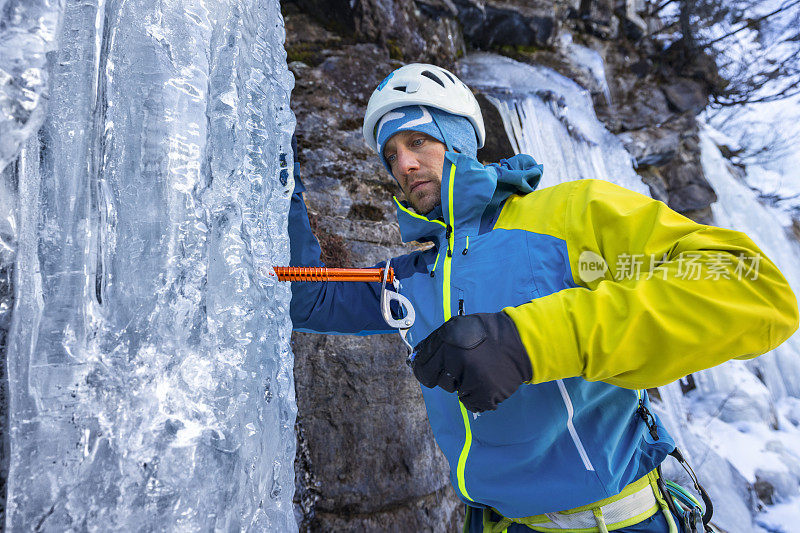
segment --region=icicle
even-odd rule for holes
[[[60,48],[52,54],[49,109],[38,136],[30,137],[13,171],[19,185],[15,304],[8,344],[11,448],[6,527],[14,531],[36,527],[43,530],[221,530],[296,531],[292,508],[295,404],[289,336],[289,287],[268,277],[273,264],[288,264],[289,248],[285,226],[292,186],[290,140],[295,121],[288,104],[293,78],[287,69],[280,7],[277,0],[104,1],[66,0]]]

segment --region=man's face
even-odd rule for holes
[[[437,205],[441,202],[441,183],[443,170],[444,156],[446,149],[445,145],[427,134],[410,131],[403,131],[394,135],[386,142],[383,154],[394,176],[399,183],[409,203],[420,214],[427,214]]]

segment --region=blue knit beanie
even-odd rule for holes
[[[467,118],[428,106],[413,105],[399,108],[385,114],[378,123],[376,140],[381,160],[391,175],[391,170],[383,154],[385,143],[395,134],[402,131],[415,131],[427,134],[446,145],[449,151],[456,151],[473,158],[477,158],[477,140],[474,128]]]

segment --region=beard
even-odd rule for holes
[[[424,215],[430,212],[435,207],[441,203],[441,184],[436,180],[431,180],[425,182],[406,194],[408,201],[418,214]]]

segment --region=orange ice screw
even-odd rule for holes
[[[334,281],[381,282],[383,281],[384,268],[337,268],[315,267],[274,267],[274,273],[280,281],[313,281],[317,282]],[[387,282],[392,283],[394,279],[393,269],[390,267],[388,273]]]

